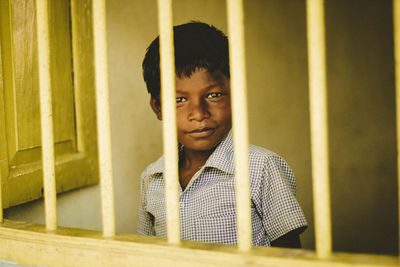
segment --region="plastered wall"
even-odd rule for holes
[[[395,118],[395,106],[394,73],[391,1],[341,1],[327,1],[327,35],[330,138],[331,169],[333,231],[334,237],[333,242],[334,248],[349,251],[362,251],[380,253],[388,251],[395,253],[398,234],[396,229],[398,205],[397,204]]]
[[[393,55],[390,0],[326,0],[328,68],[329,124],[331,168],[333,244],[335,251],[394,254],[397,250],[397,202],[396,183]],[[297,177],[297,197],[309,222],[309,228],[302,236],[303,248],[314,249],[314,237],[309,120],[305,1],[301,0],[247,0],[245,4],[247,68],[249,99],[249,122],[251,142],[268,148],[283,156],[291,166]],[[162,153],[161,124],[154,116],[149,106],[149,100],[141,74],[141,63],[146,48],[158,32],[156,1],[107,0],[107,12],[113,156],[113,170],[115,182],[116,223],[118,232],[134,233],[137,225],[137,208],[139,201],[139,179],[141,171],[151,162],[157,159]],[[58,213],[60,225],[101,230],[100,200],[98,186],[62,194],[58,199]],[[225,1],[220,0],[174,1],[174,23],[178,24],[193,20],[198,20],[210,23],[227,32]],[[8,209],[5,214],[8,218],[44,223],[42,201],[37,201],[18,207]]]

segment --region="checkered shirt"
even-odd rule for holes
[[[179,202],[181,238],[185,240],[218,243],[237,244],[236,206],[235,202],[234,175],[234,163],[232,135],[230,132],[227,137],[216,148],[205,164],[192,178],[184,191],[180,187]],[[270,246],[272,241],[285,234],[295,229],[307,226],[306,220],[300,206],[295,197],[296,186],[293,172],[283,158],[269,150],[253,145],[249,145],[249,154],[251,201],[252,243],[256,246]],[[141,175],[141,203],[139,209],[139,219],[138,234],[167,237],[166,221],[165,190],[163,175],[163,156],[159,160],[149,165]]]

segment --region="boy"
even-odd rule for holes
[[[237,244],[234,180],[233,150],[231,128],[230,83],[228,43],[227,37],[215,27],[199,22],[192,22],[174,27],[175,62],[176,66],[176,97],[177,129],[179,145],[179,166],[181,235],[181,239],[205,242]],[[289,166],[281,157],[270,151],[250,144],[249,153],[251,196],[252,241],[254,246],[269,246],[300,247],[299,235],[307,226],[303,213],[295,198],[295,178]],[[150,164],[141,176],[141,202],[139,210],[139,222],[138,233],[144,235],[166,236],[165,192],[163,178],[163,156],[157,161]],[[150,104],[158,119],[162,120],[160,93],[159,47],[158,36],[148,48],[143,63],[143,73],[148,91],[151,95]]]

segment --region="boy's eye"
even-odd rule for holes
[[[218,92],[213,92],[215,93],[209,93],[207,96],[207,98],[216,98],[222,96],[222,93]]]
[[[177,97],[176,99],[176,103],[181,103],[186,101],[187,100],[183,97]]]

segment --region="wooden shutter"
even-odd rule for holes
[[[2,182],[3,206],[5,208],[37,199],[43,196],[41,153],[40,112],[39,93],[35,6],[34,0],[1,0],[1,44],[2,82],[0,86],[0,162]],[[51,80],[53,100],[53,113],[56,165],[56,180],[57,192],[63,192],[98,182],[94,94],[92,38],[90,31],[91,25],[84,19],[89,16],[81,16],[74,25],[76,35],[72,34],[70,4],[68,0],[49,1],[49,14]],[[80,30],[81,25],[85,30]],[[77,56],[73,57],[74,52]]]

